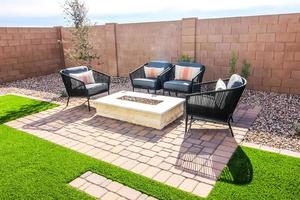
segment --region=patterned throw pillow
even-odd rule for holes
[[[90,71],[79,73],[71,73],[70,76],[74,76],[73,77],[78,79],[82,81],[86,84],[90,84],[95,83],[95,80],[94,79],[92,70],[88,70]]]
[[[144,66],[144,69],[146,78],[156,78],[163,72],[164,68],[162,67],[152,67]]]
[[[192,81],[193,77],[194,79],[199,72],[200,74],[200,68],[196,67],[189,67],[177,65],[175,65],[175,79],[178,80],[185,80]]]

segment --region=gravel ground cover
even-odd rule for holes
[[[295,122],[300,120],[300,95],[291,95],[274,93],[257,91],[250,90],[246,90],[240,102],[251,106],[260,105],[262,108],[257,118],[250,128],[250,130],[245,137],[245,141],[289,150],[300,151],[300,135],[297,135],[294,126]],[[6,83],[0,85],[0,93],[16,93],[28,95],[49,100],[56,102],[64,102],[66,98],[62,97],[64,87],[59,74],[55,73],[49,75],[37,77]],[[131,85],[128,78],[119,78],[113,77],[111,81],[111,92],[115,92],[121,90],[131,90]]]
[[[295,123],[300,121],[300,95],[293,95],[283,94],[264,92],[258,91],[246,90],[241,101],[243,103],[250,105],[260,105],[262,108],[257,118],[252,125],[249,131],[244,139],[245,141],[274,147],[283,149],[287,149],[296,151],[300,151],[300,134],[297,134],[295,128]]]

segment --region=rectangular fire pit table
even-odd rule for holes
[[[181,98],[170,97],[158,95],[148,94],[135,92],[125,91],[121,91],[95,100],[92,102],[96,109],[98,115],[119,120],[128,122],[157,129],[162,129],[170,123],[175,120],[183,114],[183,105],[185,100]]]

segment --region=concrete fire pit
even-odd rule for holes
[[[183,104],[185,100],[180,98],[171,97],[149,94],[135,92],[125,91],[121,91],[95,100],[94,99],[93,104],[97,111],[98,115],[132,123],[157,129],[162,129],[170,123],[175,120],[183,114]]]

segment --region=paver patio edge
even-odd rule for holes
[[[5,95],[13,95],[27,98],[35,100],[43,101],[46,102],[58,104],[60,106],[66,105],[65,104],[65,103],[57,101],[52,101],[49,99],[45,99],[34,96],[24,95],[26,94],[16,93],[11,92],[9,93],[0,94],[2,95],[0,96]]]
[[[253,148],[260,150],[271,152],[277,153],[283,155],[299,158],[300,158],[300,152],[291,151],[289,150],[276,148],[268,146],[252,143],[246,142],[242,142],[241,145],[242,146]]]

